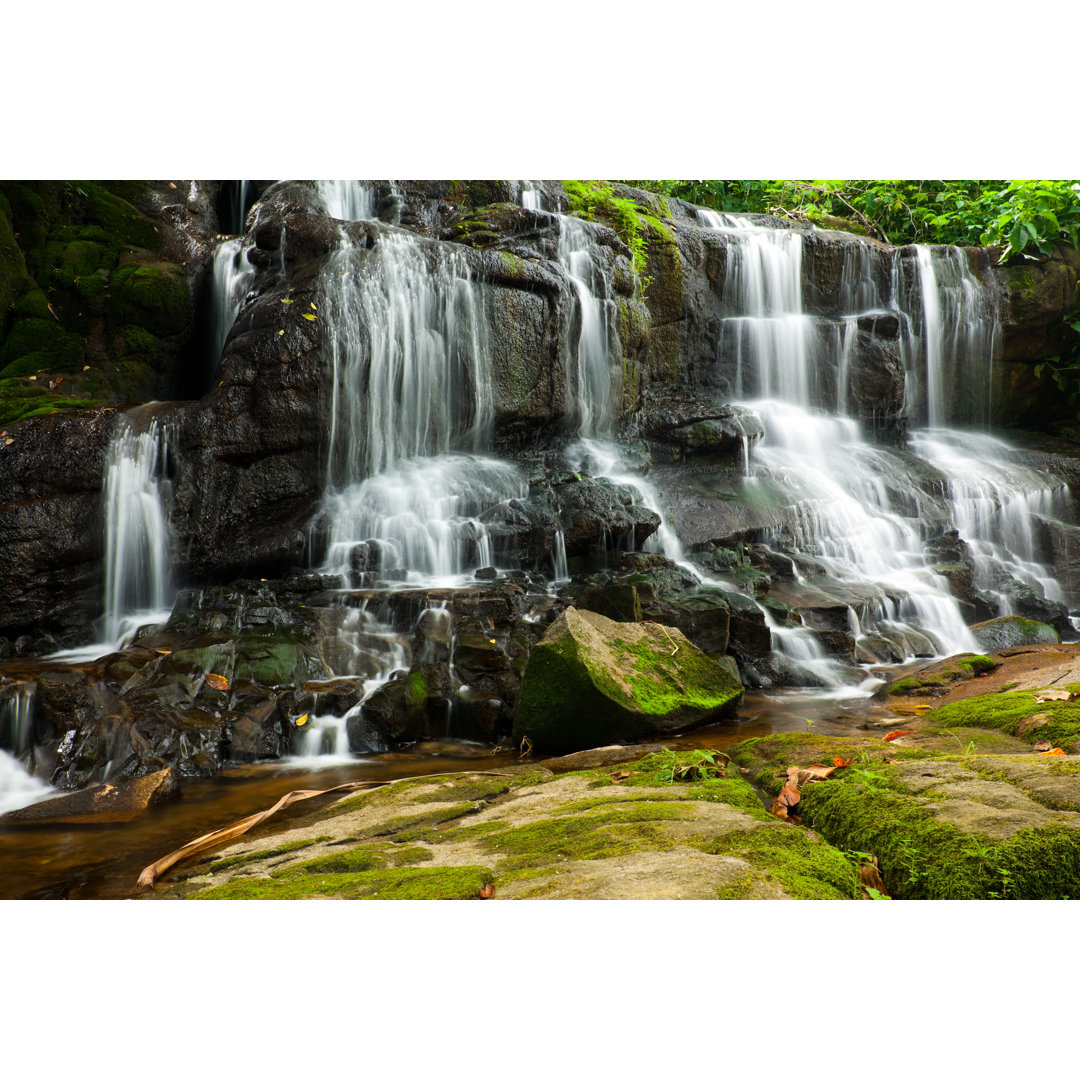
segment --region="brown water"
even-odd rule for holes
[[[296,789],[322,789],[357,780],[385,780],[430,773],[496,769],[519,761],[516,751],[493,753],[490,747],[451,742],[423,744],[412,751],[376,755],[315,769],[303,764],[264,763],[231,769],[215,779],[185,781],[181,799],[154,807],[131,822],[99,825],[0,826],[0,899],[119,899],[131,896],[141,869],[195,837],[272,806],[283,794]],[[674,748],[723,748],[747,738],[794,730],[839,736],[852,736],[868,719],[887,720],[894,717],[888,708],[862,698],[841,701],[810,697],[798,690],[748,693],[741,708],[739,721],[699,729],[663,740]],[[271,832],[305,809],[304,805],[283,811],[251,833]]]

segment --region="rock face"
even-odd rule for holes
[[[973,625],[971,629],[981,648],[987,651],[994,651],[1024,645],[1055,644],[1061,641],[1057,631],[1050,625],[1020,616],[1004,616]]]
[[[532,651],[515,712],[514,738],[528,737],[535,746],[576,749],[670,733],[734,715],[744,690],[731,668],[704,655],[679,632],[651,623],[616,623],[596,613],[569,608],[552,625],[542,641]]]

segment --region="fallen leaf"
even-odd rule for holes
[[[620,773],[608,774],[611,776],[613,784],[619,784],[632,775],[630,772],[618,772]]]
[[[58,384],[56,381],[50,380],[49,385],[49,390],[55,390]]]
[[[789,782],[782,789],[776,799],[781,802],[786,806],[791,807],[797,804],[801,799],[801,794],[798,788],[793,784]]]
[[[853,759],[844,759],[840,757],[833,757],[833,763],[834,767],[839,768],[849,766],[853,764]]]
[[[302,317],[310,321],[316,321],[316,315],[306,312],[302,313]]]
[[[9,437],[5,439],[5,445],[11,445],[14,441],[13,437]]]
[[[1041,703],[1054,700],[1069,701],[1073,696],[1069,691],[1046,689],[1038,692],[1035,696],[1036,703]]]
[[[63,382],[64,378],[62,375],[57,377],[55,381],[57,386],[58,385]]]
[[[914,730],[905,730],[892,732],[883,737],[883,741],[891,742],[905,735],[914,733]]]
[[[931,710],[934,706],[927,704],[922,704],[914,706],[914,710],[922,712]]]
[[[316,304],[314,302],[310,302],[310,307],[315,310],[317,310]]]
[[[146,890],[153,886],[160,875],[177,863],[241,835],[282,809],[295,802],[333,793],[354,791],[364,788],[387,786],[387,781],[355,781],[327,789],[293,791],[286,794],[268,809],[241,819],[229,825],[196,838],[143,869],[137,881],[136,890]]]
[[[86,371],[90,370],[90,365],[85,365],[82,370],[85,372]]]
[[[487,883],[478,890],[478,898],[485,900],[495,897],[495,889],[493,884]]]
[[[1065,755],[1065,751],[1059,747],[1055,747],[1047,751],[1042,752],[1039,756],[1050,756]]]
[[[229,683],[226,677],[215,673],[208,673],[205,677],[206,684],[217,690],[225,691],[229,689]]]
[[[304,726],[308,722],[310,714],[305,713],[295,720],[295,725],[298,727]]]
[[[154,649],[158,654],[163,655],[171,655],[172,650],[160,648]]]
[[[1033,748],[1035,752],[1049,751],[1053,745],[1048,739],[1035,743]]]
[[[822,764],[814,764],[806,767],[792,766],[787,770],[788,782],[800,788],[807,783],[827,779],[835,770],[836,766],[826,766]]]
[[[888,895],[886,891],[884,882],[879,871],[876,866],[865,863],[858,867],[858,878],[860,883],[864,888],[873,889],[884,895]]]
[[[786,820],[789,818],[787,805],[778,798],[775,798],[770,807],[770,812],[779,818]]]
[[[176,186],[175,182],[170,181],[169,184],[169,188],[173,190],[177,190],[177,184]]]
[[[28,376],[28,381],[36,381],[37,377],[36,375],[30,375],[32,376]]]

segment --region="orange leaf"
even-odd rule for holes
[[[1048,756],[1065,755],[1065,751],[1059,747],[1055,747],[1047,751],[1041,752],[1038,756]]]
[[[478,891],[479,898],[485,900],[493,898],[495,895],[495,889],[493,884],[487,883],[482,886]]]
[[[790,807],[796,805],[801,799],[801,794],[798,788],[789,782],[782,789],[777,799],[786,806]]]
[[[905,735],[914,733],[914,730],[905,730],[892,732],[883,737],[883,741],[891,742],[900,737]]]
[[[205,683],[214,689],[223,691],[229,689],[229,683],[226,677],[215,673],[208,673],[205,677]]]
[[[770,807],[770,812],[776,816],[784,820],[788,819],[788,806],[776,797]]]
[[[613,784],[619,784],[632,775],[630,772],[620,772],[618,773],[610,774],[611,778]]]
[[[844,759],[840,757],[833,757],[833,765],[837,768],[849,766],[853,764],[853,759]]]

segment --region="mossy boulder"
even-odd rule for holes
[[[515,711],[514,738],[528,737],[535,747],[581,749],[675,732],[734,715],[743,695],[743,685],[727,666],[701,652],[679,630],[654,623],[617,623],[593,612],[568,608],[552,625],[530,657]]]
[[[974,624],[970,628],[981,648],[989,652],[1020,646],[1044,644],[1056,644],[1060,642],[1060,635],[1051,625],[1015,615],[1008,615]]]

